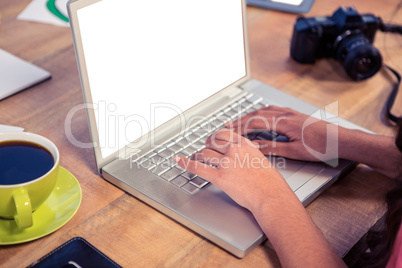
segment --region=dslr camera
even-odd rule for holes
[[[300,63],[314,63],[315,60],[321,58],[334,58],[342,64],[347,74],[353,79],[358,81],[366,79],[374,75],[382,67],[382,57],[378,50],[372,45],[376,32],[380,27],[381,23],[381,19],[371,14],[360,15],[353,7],[341,7],[334,12],[332,16],[324,17],[313,17],[307,18],[303,17],[299,17],[294,26],[290,52],[293,59]]]

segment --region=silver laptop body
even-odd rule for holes
[[[259,107],[272,104],[291,108],[310,115],[328,115],[323,110],[284,93],[258,81],[250,78],[246,24],[246,6],[243,0],[214,0],[194,1],[184,0],[162,1],[116,0],[74,0],[67,3],[79,71],[98,171],[108,181],[155,208],[240,258],[245,256],[266,238],[251,213],[238,205],[217,187],[198,178],[187,185],[196,191],[183,187],[183,182],[173,184],[171,179],[164,179],[167,170],[155,172],[157,168],[144,165],[144,161],[163,154],[177,140],[190,140],[196,137],[189,129],[211,128],[213,120],[238,103],[246,101],[242,113],[250,111],[250,103]],[[305,206],[330,185],[344,172],[352,167],[354,163],[340,159],[335,167],[324,163],[312,163],[287,159],[280,159],[286,161],[275,164]],[[351,128],[360,128],[347,121],[336,118],[340,125]],[[186,148],[198,148],[194,145]]]

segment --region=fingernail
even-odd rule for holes
[[[257,147],[255,148],[259,148],[260,146],[260,144],[259,143],[255,141],[251,141],[251,143],[255,146]]]

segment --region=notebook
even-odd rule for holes
[[[21,59],[6,51],[0,49],[0,100],[12,95],[37,84],[50,78],[51,77],[50,73],[39,67],[31,63]]]
[[[179,169],[171,160],[173,154],[189,155],[202,147],[207,131],[216,131],[227,120],[267,105],[286,106],[313,116],[329,115],[322,110],[250,77],[245,4],[243,0],[209,0],[199,1],[177,0],[168,1],[110,0],[76,0],[69,2],[68,7],[78,66],[92,140],[91,144],[71,140],[76,146],[84,148],[93,147],[98,171],[103,178],[240,258],[245,256],[266,238],[251,213],[238,205],[222,191],[204,179]],[[311,163],[278,158],[272,160],[285,161],[285,165],[275,164],[305,206],[347,170],[352,167],[354,163],[340,159],[335,167],[322,163]],[[340,125],[353,128],[360,128],[335,116],[327,116],[332,120],[336,119]],[[284,139],[273,134],[260,133],[257,138],[271,137]]]

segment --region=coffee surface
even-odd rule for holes
[[[23,183],[36,179],[47,173],[54,165],[54,160],[52,154],[40,145],[28,142],[16,141],[0,142],[0,185],[9,185]]]

